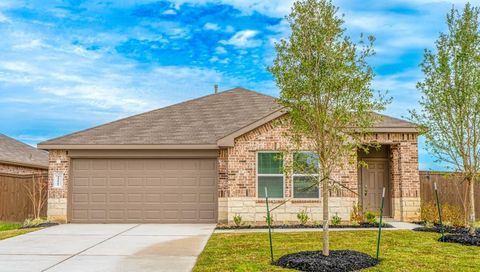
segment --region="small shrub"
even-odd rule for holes
[[[356,224],[360,223],[364,221],[363,210],[360,204],[354,203],[353,208],[350,214],[350,221],[355,224],[356,222]]]
[[[365,218],[366,222],[370,224],[374,224],[377,223],[377,217],[375,213],[371,211],[367,211],[365,214]]]
[[[465,226],[465,215],[463,210],[459,207],[447,204],[443,204],[441,207],[442,213],[442,220],[444,225],[459,226],[457,227]],[[439,224],[438,210],[435,202],[430,202],[426,203],[421,203],[421,219],[427,223],[434,224]]]
[[[267,225],[270,224],[272,226],[274,224],[274,220],[272,215],[270,215],[270,218],[265,217],[267,216],[263,217],[265,218],[265,221]],[[268,220],[269,219],[271,220]]]
[[[338,216],[338,214],[336,214],[332,217],[331,222],[331,224],[334,226],[340,225],[341,223],[341,219],[342,221],[341,217]]]
[[[233,218],[234,223],[236,227],[241,227],[239,226],[243,225],[242,218],[242,216],[238,214],[236,214]]]
[[[306,225],[310,218],[309,217],[306,211],[307,210],[301,210],[301,211],[297,213],[297,218],[302,226],[305,225]]]
[[[33,219],[26,219],[23,223],[22,227],[25,228],[31,227],[35,227],[45,223],[49,223],[49,221],[47,219],[43,218],[37,218]]]

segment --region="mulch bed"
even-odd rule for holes
[[[413,229],[414,231],[427,232],[434,232],[441,233],[443,228],[444,233],[457,234],[468,235],[469,231],[469,229],[464,227],[442,226],[436,225],[432,227],[420,227]],[[476,229],[476,235],[480,237],[480,229]]]
[[[480,246],[480,236],[463,235],[455,234],[451,234],[449,235],[445,235],[442,240],[442,237],[439,238],[439,241],[444,242],[453,243],[457,243],[470,246]]]
[[[377,265],[380,262],[367,254],[355,251],[347,250],[334,250],[336,251],[331,251],[329,256],[323,256],[322,251],[307,251],[290,254],[281,257],[275,264],[284,268],[294,269],[302,271],[315,272],[337,272],[356,271]]]
[[[379,224],[362,223],[355,225],[329,225],[329,229],[355,228],[378,228]],[[272,229],[297,229],[301,228],[316,229],[321,229],[324,227],[320,225],[301,225],[276,225],[272,226]],[[238,226],[225,225],[221,226],[217,226],[216,229],[218,230],[241,229],[268,229],[268,226],[264,225],[258,226],[254,226],[248,225]],[[383,223],[381,228],[393,228],[393,226],[387,223]]]
[[[23,225],[20,229],[37,228],[41,228],[54,226],[59,225],[59,223],[49,222],[45,223],[42,223],[34,225],[24,226]]]

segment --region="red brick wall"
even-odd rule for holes
[[[231,198],[256,198],[257,193],[256,182],[256,155],[258,151],[286,151],[291,153],[296,149],[292,144],[286,134],[286,128],[277,122],[270,122],[235,139],[235,146],[220,150],[219,156],[219,196]],[[410,206],[407,210],[412,219],[419,208],[420,185],[419,181],[417,135],[416,133],[377,133],[365,138],[365,143],[372,142],[391,146],[390,158],[391,187],[392,204],[395,218],[404,219],[407,212],[402,210],[407,200]],[[356,164],[348,163],[348,158],[344,158],[345,164],[333,174],[334,178],[343,185],[358,193],[358,169]],[[332,197],[358,198],[356,194],[348,190],[338,187],[331,192]],[[290,198],[292,179],[288,174],[285,178],[285,198]],[[309,150],[307,142],[300,149]],[[287,156],[285,160],[286,164],[291,157]],[[311,202],[320,202],[320,200],[307,200]]]
[[[47,169],[37,168],[28,167],[15,165],[0,163],[0,173],[15,174],[21,174],[19,175],[26,174],[24,175],[31,174],[39,174],[37,175],[47,174],[48,170]]]

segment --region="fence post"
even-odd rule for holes
[[[378,261],[379,257],[380,244],[381,236],[381,232],[382,228],[384,203],[385,193],[385,187],[383,187],[381,203],[380,214],[379,229],[378,234],[377,245],[376,258]]]
[[[442,221],[441,205],[440,204],[438,192],[437,184],[438,183],[434,182],[434,188],[436,199],[438,212],[439,216],[439,220],[441,232],[442,237],[441,238],[443,241],[444,237],[444,229]]]
[[[272,240],[271,227],[271,220],[269,207],[268,198],[268,191],[266,186],[265,188],[266,205],[267,213],[267,219],[266,217],[268,227],[269,237],[270,251],[271,259],[271,263],[275,262],[274,261],[273,252]]]

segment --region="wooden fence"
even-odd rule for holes
[[[468,197],[468,186],[467,182],[462,182],[462,178],[459,174],[448,172],[438,172],[420,171],[420,183],[421,201],[422,203],[433,202],[435,201],[435,196],[433,186],[434,182],[436,182],[439,193],[440,201],[442,203],[447,203],[450,205],[457,206],[466,212],[469,204]],[[475,186],[475,207],[477,220],[480,220],[480,182],[477,182]]]
[[[25,219],[34,217],[32,203],[28,196],[28,192],[32,189],[32,183],[33,175],[17,175],[0,173],[0,221],[9,222],[23,222]],[[41,214],[42,217],[46,215],[47,208],[45,203],[42,209]],[[35,175],[37,183],[39,179],[46,179],[47,175],[41,176]],[[46,194],[43,195],[47,198]]]

